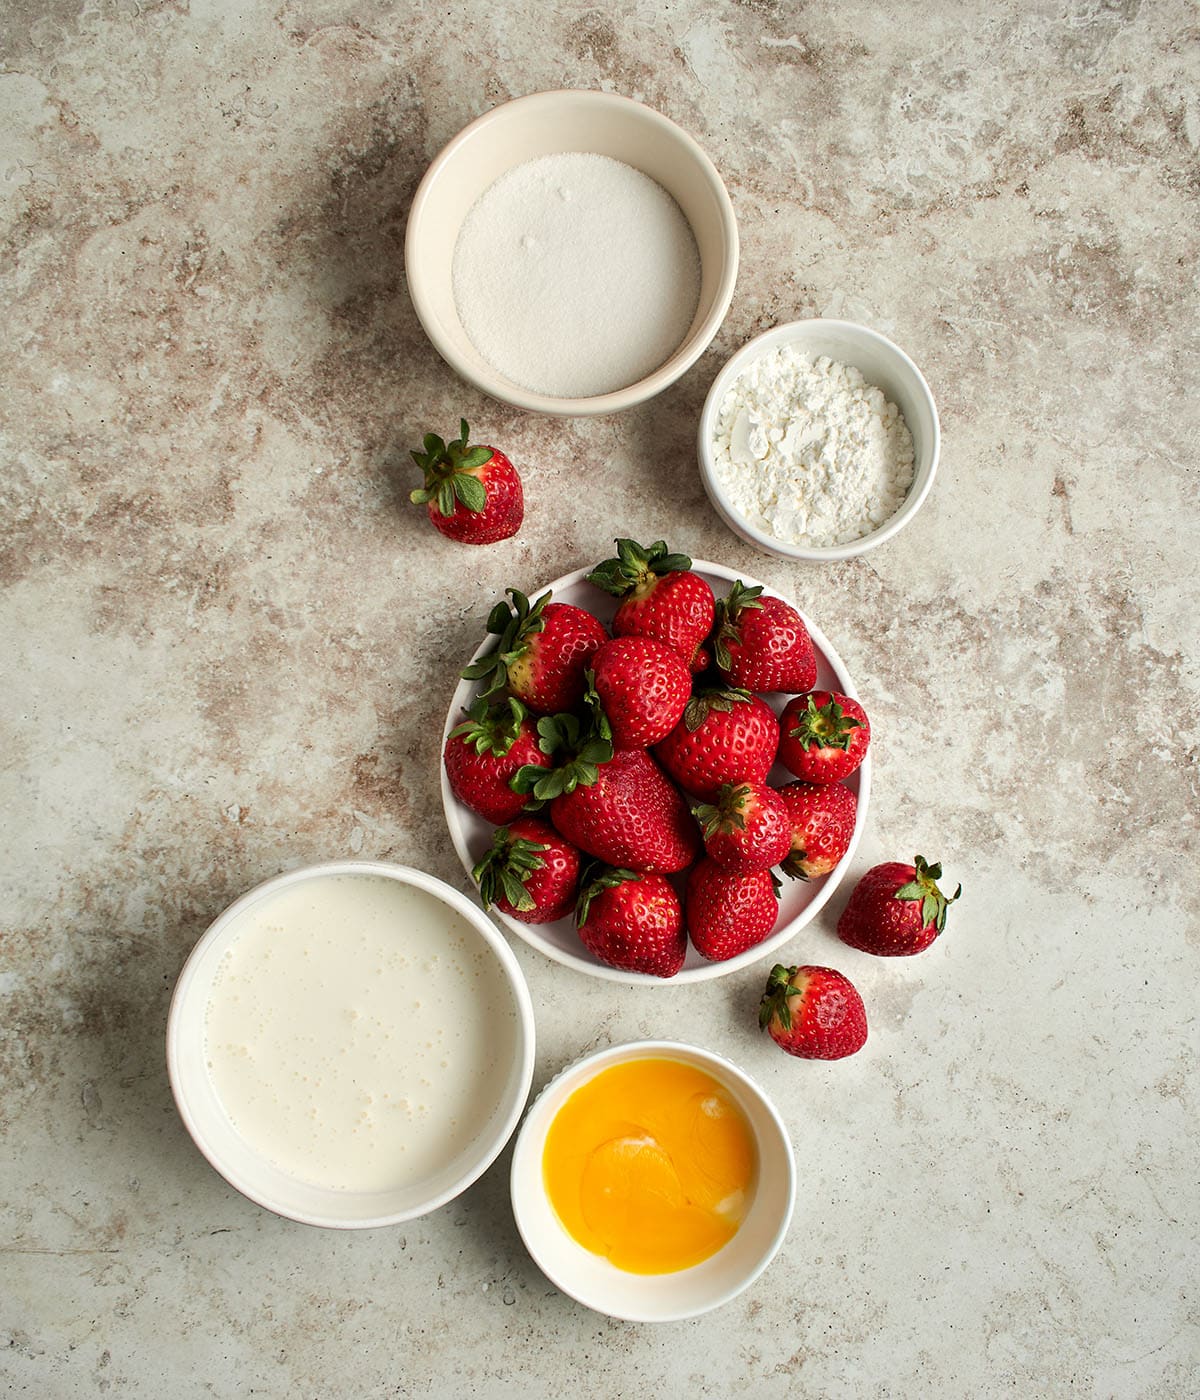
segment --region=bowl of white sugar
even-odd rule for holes
[[[920,370],[900,347],[868,327],[846,321],[815,319],[783,324],[751,340],[730,358],[715,380],[705,401],[698,433],[698,455],[703,483],[715,510],[738,536],[768,553],[791,559],[834,561],[858,556],[891,538],[916,515],[932,486],[939,458],[940,428],[934,399]]]
[[[346,1228],[385,1226],[426,1214],[460,1194],[486,1170],[509,1139],[525,1106],[532,1078],[535,1027],[529,993],[513,953],[483,913],[462,894],[421,871],[386,863],[352,861],[305,867],[266,881],[232,904],[199,939],[178,979],[168,1020],[166,1063],[180,1117],[203,1155],[242,1195],[280,1215],[311,1225]]]
[[[738,235],[732,204],[716,167],[693,138],[662,114],[625,96],[591,91],[555,91],[515,99],[484,114],[452,139],[430,165],[414,197],[406,232],[405,267],[414,308],[433,346],[461,377],[492,397],[529,411],[566,417],[613,413],[649,399],[677,380],[708,347],[729,309],[738,267]]]

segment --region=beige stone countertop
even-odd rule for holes
[[[862,4],[829,0],[420,7],[340,0],[11,0],[0,15],[0,286],[3,332],[0,776],[0,1393],[17,1396],[447,1396],[1182,1397],[1200,1394],[1197,825],[1197,449],[1200,438],[1200,19],[1187,0]],[[756,1032],[755,1010],[768,965],[673,990],[616,988],[515,946],[538,1012],[535,1090],[584,1048],[654,1035],[698,1040],[737,1060],[779,1104],[796,1146],[801,1193],[785,1248],[754,1287],[707,1318],[656,1327],[607,1320],[558,1293],[526,1255],[509,1211],[506,1153],[465,1196],[404,1228],[335,1233],[288,1223],[245,1200],[202,1160],[174,1111],[162,1054],[168,998],[189,949],[233,896],[285,867],[353,855],[415,864],[465,889],[438,802],[439,733],[451,689],[495,598],[606,557],[617,534],[653,540],[758,577],[797,600],[835,643],[872,710],[876,763],[867,830],[851,872],[923,851],[965,887],[944,937],[919,959],[871,959],[835,939],[843,893],[784,950],[788,961],[836,965],[862,990],[873,1029],[863,1052],[835,1065],[791,1060]],[[411,197],[432,156],[473,117],[512,96],[558,87],[599,88],[645,100],[692,133],[719,166],[738,212],[743,263],[731,310],[710,350],[672,389],[634,412],[593,420],[538,419],[494,404],[458,381],[427,344],[406,292],[401,249]],[[917,521],[879,550],[844,565],[791,565],[744,546],[718,521],[697,479],[693,434],[706,389],[726,356],[762,328],[815,314],[865,321],[901,343],[925,371],[942,413],[943,463]],[[515,540],[474,552],[440,538],[409,503],[412,445],[463,417],[523,469],[528,518]]]

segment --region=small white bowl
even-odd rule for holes
[[[436,350],[464,380],[496,399],[522,409],[556,416],[588,416],[618,412],[653,397],[681,377],[707,348],[723,320],[732,297],[738,266],[738,236],[734,209],[718,171],[695,140],[665,116],[642,104],[615,94],[590,91],[550,91],[512,100],[482,115],[451,140],[430,165],[414,197],[406,231],[405,262],[409,291],[419,319]],[[701,258],[701,284],[698,308],[682,342],[660,368],[625,388],[592,397],[562,398],[534,392],[511,381],[483,359],[461,325],[453,293],[452,264],[459,229],[476,200],[505,172],[534,158],[570,152],[594,153],[616,159],[647,174],[673,197],[692,228]]]
[[[245,1196],[277,1214],[306,1224],[337,1228],[366,1228],[394,1224],[427,1214],[460,1194],[486,1170],[511,1137],[526,1103],[532,1080],[534,1052],[534,1017],[527,985],[511,949],[473,902],[441,881],[416,869],[381,862],[343,861],[301,868],[268,880],[246,893],[219,916],[196,944],[181,973],[172,999],[167,1028],[167,1063],[170,1082],[180,1116],[200,1151],[223,1177]],[[283,891],[331,876],[393,880],[433,896],[476,936],[495,989],[506,989],[514,1010],[514,1054],[493,1102],[479,1114],[478,1129],[469,1141],[447,1152],[425,1178],[377,1191],[341,1190],[304,1181],[273,1163],[237,1131],[218,1094],[209,1066],[206,1023],[223,959],[248,927],[248,915]],[[421,974],[413,972],[413,986],[419,991]],[[263,1000],[269,1000],[270,988],[263,987]]]
[[[866,326],[839,320],[812,319],[782,324],[752,339],[731,357],[710,387],[701,416],[698,433],[698,457],[703,484],[716,512],[736,535],[769,554],[789,559],[825,562],[855,558],[891,538],[917,514],[933,483],[940,453],[940,428],[935,402],[923,375],[907,354],[887,338]],[[914,478],[901,507],[875,530],[852,542],[826,547],[795,545],[774,537],[746,519],[735,509],[715,473],[713,438],[722,401],[739,375],[753,362],[782,345],[792,345],[812,358],[825,357],[857,368],[868,383],[879,388],[901,411],[913,438]]]
[[[530,1108],[517,1137],[511,1168],[511,1193],[516,1224],[530,1255],[555,1286],[587,1307],[615,1318],[638,1322],[668,1322],[694,1317],[723,1305],[749,1287],[766,1268],[781,1246],[791,1220],[795,1196],[795,1163],[788,1131],[777,1110],[759,1087],[736,1065],[707,1049],[667,1040],[647,1040],[601,1049],[571,1064],[546,1086]],[[548,1128],[568,1097],[598,1073],[616,1064],[647,1058],[671,1058],[697,1067],[717,1079],[741,1107],[753,1132],[759,1160],[754,1199],[737,1233],[722,1249],[698,1265],[669,1274],[642,1275],[624,1271],[578,1244],[561,1223],[545,1191],[542,1160]]]

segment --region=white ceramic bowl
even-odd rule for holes
[[[940,453],[940,429],[936,406],[924,376],[905,352],[884,336],[866,326],[838,320],[813,319],[783,324],[752,339],[732,356],[719,373],[707,395],[699,424],[697,449],[702,481],[716,512],[736,535],[767,553],[785,558],[820,562],[843,560],[860,555],[893,537],[917,514],[933,483]],[[876,386],[903,414],[914,442],[914,478],[900,509],[874,530],[853,542],[826,547],[792,545],[770,534],[737,512],[715,473],[713,454],[714,432],[722,402],[736,379],[751,363],[772,350],[788,344],[815,358],[823,356],[857,368],[868,383]]]
[[[511,1137],[526,1103],[532,1079],[534,1048],[534,1019],[528,989],[512,951],[476,905],[459,892],[419,870],[381,862],[347,861],[303,867],[264,882],[240,898],[219,916],[196,944],[178,979],[170,1009],[167,1032],[167,1069],[178,1109],[190,1135],[213,1167],[243,1195],[278,1214],[306,1224],[340,1228],[363,1228],[393,1224],[426,1214],[460,1194],[485,1171]],[[277,894],[328,876],[386,878],[425,892],[446,906],[476,936],[495,986],[511,998],[515,1021],[514,1052],[492,1106],[480,1114],[478,1129],[465,1146],[448,1151],[426,1178],[388,1189],[369,1191],[340,1190],[312,1184],[288,1173],[262,1155],[236,1130],[218,1095],[208,1064],[206,1018],[224,956],[248,927],[247,915]],[[413,985],[419,990],[420,974],[415,972]]]
[[[619,411],[651,398],[676,381],[705,351],[728,311],[737,274],[738,238],[734,209],[716,168],[694,139],[658,111],[616,94],[588,91],[550,91],[512,100],[482,115],[451,140],[430,165],[414,197],[406,231],[405,262],[409,290],[417,315],[436,350],[461,377],[495,399],[532,411],[557,416],[599,415]],[[702,264],[699,304],[688,331],[674,353],[654,372],[618,391],[586,398],[558,398],[528,390],[506,378],[483,359],[463,330],[453,296],[452,262],[459,229],[475,201],[507,170],[538,157],[569,152],[595,153],[616,159],[649,175],[673,197],[692,228]]]
[[[526,924],[493,909],[492,916],[506,928],[549,957],[590,975],[630,985],[671,986],[724,976],[772,955],[812,920],[832,896],[848,870],[865,824],[871,781],[872,759],[869,751],[860,768],[845,781],[857,796],[856,824],[845,856],[829,875],[807,882],[784,878],[778,923],[769,938],[727,961],[709,962],[690,945],[683,969],[671,980],[615,969],[600,962],[582,944],[570,917],[548,924]],[[452,792],[440,757],[451,729],[462,720],[479,688],[476,682],[461,681],[454,692],[445,722],[439,755],[443,808],[454,847],[468,876],[491,843],[495,827],[460,803]],[[529,593],[533,601],[548,589],[557,601],[584,607],[609,626],[618,601],[586,581],[589,566]],[[829,640],[799,608],[811,635],[818,664],[817,687],[859,698],[847,669]],[[697,559],[692,565],[721,598],[735,579],[755,587],[754,577]],[[793,775],[777,764],[767,780],[776,786],[794,781]],[[767,696],[765,701],[780,713],[788,696]],[[483,639],[472,660],[496,642],[494,636]]]
[[[755,1281],[778,1251],[790,1223],[795,1199],[795,1166],[789,1135],[781,1117],[763,1091],[737,1066],[708,1050],[662,1039],[614,1046],[588,1055],[561,1072],[537,1097],[519,1131],[512,1161],[511,1188],[515,1222],[529,1253],[548,1278],[563,1292],[596,1311],[624,1320],[651,1322],[676,1321],[705,1313],[731,1300]],[[571,1094],[603,1069],[639,1058],[673,1058],[695,1066],[716,1078],[742,1108],[753,1132],[758,1154],[758,1172],[754,1198],[741,1227],[726,1246],[698,1265],[671,1274],[641,1275],[625,1272],[577,1243],[562,1225],[545,1191],[542,1163],[546,1135],[552,1120]]]

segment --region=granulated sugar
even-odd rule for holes
[[[747,366],[729,388],[718,410],[713,439],[714,474],[736,512],[754,526],[784,543],[823,548],[852,542],[870,533],[897,511],[915,475],[913,441],[901,412],[855,368],[824,357],[813,359],[788,344],[768,352]]]
[[[584,397],[612,392],[632,384],[663,364],[684,339],[699,300],[700,261],[693,233],[676,203],[655,180],[619,161],[587,152],[544,156],[513,168],[483,192],[464,220],[453,255],[453,291],[462,326],[480,354],[495,369],[526,389],[557,397]]]

